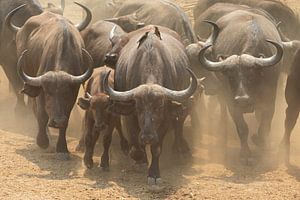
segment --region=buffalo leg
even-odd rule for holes
[[[230,106],[229,107],[229,111],[232,117],[236,127],[239,137],[241,145],[241,149],[240,154],[241,159],[246,161],[247,164],[249,158],[251,155],[250,149],[248,145],[248,131],[249,133],[248,127],[244,118],[243,113],[239,112]]]
[[[109,148],[111,144],[112,138],[112,132],[113,134],[114,127],[110,125],[108,128],[107,132],[104,134],[103,139],[103,146],[104,150],[102,155],[101,157],[101,161],[100,166],[104,171],[108,171],[109,167]]]
[[[129,151],[129,145],[127,139],[125,138],[123,133],[120,119],[117,119],[116,124],[117,125],[115,125],[119,135],[120,139],[120,143],[121,149],[124,153],[125,154],[127,155]]]
[[[64,128],[60,128],[59,131],[59,135],[57,144],[57,148],[56,149],[58,153],[67,153],[69,152],[67,148],[66,133],[66,128],[68,127],[62,127]]]
[[[188,144],[183,135],[183,132],[184,122],[186,118],[186,116],[180,116],[182,117],[177,117],[177,118],[173,120],[175,130],[174,131],[175,137],[175,141],[173,147],[173,151],[176,152],[185,154],[190,152],[190,148],[189,148]]]
[[[218,137],[220,137],[220,141],[223,148],[226,148],[227,144],[228,130],[228,120],[227,107],[226,102],[220,99],[219,98],[220,106],[221,117],[220,121],[221,127],[219,127],[223,130],[224,130],[223,134]]]
[[[159,160],[159,158],[161,154],[162,146],[161,144],[157,144],[155,145],[151,145],[151,150],[152,158],[150,167],[148,171],[148,184],[151,185],[155,185],[159,184],[160,180]]]
[[[269,145],[269,144],[268,140],[271,128],[271,125],[275,109],[275,105],[271,105],[266,108],[268,109],[264,108],[263,110],[259,111],[260,115],[258,118],[259,118],[259,123],[258,134],[253,136],[252,139],[253,141],[256,145],[266,149],[268,149]]]
[[[36,141],[37,141],[37,145],[41,148],[45,149],[48,148],[49,144],[49,139],[47,133],[47,125],[49,118],[46,112],[43,99],[43,94],[41,94],[40,97],[37,98],[37,101],[35,105],[33,106],[37,107],[33,110],[36,110],[36,114],[38,125],[38,133]]]
[[[90,169],[93,167],[93,159],[94,149],[99,136],[99,131],[95,131],[94,128],[94,121],[90,119],[86,119],[85,124],[85,131],[84,129],[85,135],[84,141],[85,143],[85,147],[84,162],[85,166]]]
[[[138,122],[136,116],[127,116],[129,117],[125,117],[126,126],[128,134],[129,134],[130,150],[129,154],[132,159],[139,163],[147,163],[147,158],[146,153],[144,148],[142,148],[139,142],[139,131]]]
[[[296,108],[289,106],[288,106],[286,110],[285,128],[285,132],[284,136],[282,140],[282,144],[285,149],[286,157],[286,162],[289,163],[290,153],[290,138],[293,128],[294,128],[298,118],[299,114],[299,108],[294,109]]]
[[[82,132],[81,137],[79,141],[78,145],[77,145],[75,150],[79,152],[84,152],[85,148],[85,137],[87,128],[85,127],[87,122],[86,123],[87,118],[86,120],[87,116],[87,113],[85,113],[85,116],[83,121],[82,122]]]

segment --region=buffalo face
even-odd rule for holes
[[[102,93],[97,94],[92,96],[88,94],[87,96],[89,97],[85,98],[79,98],[78,103],[78,104],[81,108],[85,110],[89,110],[91,112],[94,122],[94,127],[97,131],[101,131],[107,128],[107,124],[109,123],[111,113],[110,113],[109,109],[110,103],[109,98],[106,94]]]
[[[133,101],[135,104],[134,108],[136,116],[137,116],[140,130],[140,134],[139,137],[142,144],[157,144],[160,140],[160,129],[164,127],[169,114],[170,114],[168,105],[173,101],[180,102],[186,101],[194,94],[198,87],[198,81],[196,77],[192,71],[188,69],[188,71],[192,77],[192,81],[190,85],[187,89],[180,91],[176,91],[168,89],[160,85],[154,84],[143,84],[131,90],[123,92],[119,92],[112,89],[108,84],[108,80],[109,72],[105,77],[103,85],[110,98],[114,101],[123,102],[128,102]]]
[[[27,50],[24,51],[20,57],[18,63],[18,73],[20,77],[25,83],[25,88],[27,88],[22,91],[32,97],[36,97],[40,95],[41,101],[42,104],[37,105],[44,107],[47,114],[49,118],[48,126],[56,128],[64,128],[67,126],[70,113],[76,100],[80,84],[84,82],[89,78],[90,78],[93,72],[93,63],[92,59],[86,50],[83,49],[83,54],[85,58],[88,62],[88,68],[84,74],[77,76],[75,76],[63,71],[49,71],[42,75],[37,77],[31,77],[24,72],[22,68],[23,58],[27,52]]]
[[[281,59],[283,55],[283,49],[281,45],[277,43],[272,41],[267,41],[271,44],[274,45],[277,51],[274,55],[268,58],[257,58],[251,55],[246,54],[238,55],[233,55],[225,59],[220,57],[218,62],[214,62],[209,60],[205,57],[205,51],[213,45],[209,45],[203,48],[199,53],[198,57],[200,62],[203,67],[210,71],[217,72],[221,72],[228,82],[232,95],[232,101],[235,105],[239,107],[245,112],[253,112],[253,106],[251,97],[250,92],[251,86],[255,86],[255,78],[261,76],[258,74],[263,73],[263,69],[276,65]]]
[[[49,72],[44,77],[41,86],[43,93],[45,101],[45,109],[49,117],[49,121],[48,126],[55,128],[62,128],[67,126],[70,113],[72,109],[76,99],[78,93],[79,85],[73,83],[70,77],[66,73],[62,72]]]

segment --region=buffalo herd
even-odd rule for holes
[[[50,3],[44,8],[37,0],[0,0],[0,63],[16,96],[17,102],[15,112],[29,112],[29,105],[36,117],[38,128],[36,143],[41,149],[49,148],[49,127],[59,129],[59,134],[56,146],[56,155],[59,160],[70,160],[66,137],[71,111],[76,103],[85,113],[82,124],[82,136],[76,148],[77,151],[84,151],[84,163],[87,168],[92,168],[94,149],[100,134],[103,133],[103,152],[99,166],[105,170],[109,169],[109,150],[114,129],[119,133],[121,150],[139,164],[149,164],[148,181],[149,185],[158,185],[161,181],[159,161],[165,136],[170,131],[174,133],[173,149],[176,154],[190,155],[191,150],[184,136],[184,124],[189,115],[193,126],[201,121],[197,113],[203,112],[196,104],[203,103],[202,92],[207,96],[216,96],[221,106],[221,115],[226,116],[228,111],[234,122],[240,141],[240,158],[243,164],[248,164],[253,157],[248,143],[249,127],[243,115],[247,113],[255,113],[258,124],[257,132],[251,137],[254,144],[262,151],[270,149],[270,133],[272,121],[276,106],[276,98],[281,76],[287,77],[285,95],[287,104],[284,136],[280,145],[286,155],[286,162],[289,163],[290,139],[291,133],[296,123],[300,109],[300,48],[300,20],[290,7],[276,0],[198,0],[193,11],[194,16],[193,23],[181,7],[171,0],[127,0],[123,1],[111,0],[86,0],[84,4],[74,2],[84,11],[81,23],[74,24],[64,16],[66,1],[62,0],[60,7]],[[84,87],[84,95],[78,98],[80,86]],[[146,146],[150,147],[151,157],[148,162]],[[24,94],[31,98],[25,103]]]

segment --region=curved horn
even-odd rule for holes
[[[109,76],[111,72],[111,69],[106,75],[104,79],[103,80],[103,85],[104,89],[108,94],[110,98],[110,99],[118,101],[129,101],[133,99],[136,88],[125,92],[120,92],[116,91],[109,86],[108,81]]]
[[[5,24],[11,31],[16,33],[16,31],[17,33],[20,29],[21,28],[16,26],[11,22],[13,17],[15,13],[27,5],[25,4],[22,5],[14,9],[10,12],[8,14],[5,19]]]
[[[209,38],[206,40],[205,45],[215,44],[213,43],[215,42],[217,37],[218,37],[220,30],[219,26],[214,22],[206,20],[202,21],[209,24],[213,27],[213,30]]]
[[[275,46],[276,50],[276,55],[275,53],[272,57],[266,58],[255,58],[255,63],[256,67],[260,68],[269,67],[276,65],[281,59],[283,55],[283,48],[279,43],[269,40],[265,40]]]
[[[89,79],[92,76],[93,72],[93,66],[94,66],[92,57],[90,55],[87,51],[88,50],[82,49],[83,55],[84,56],[87,58],[88,62],[88,68],[85,73],[79,76],[76,76],[70,75],[72,79],[72,82],[75,83],[81,84],[82,83]]]
[[[205,57],[205,53],[207,49],[211,47],[213,45],[209,44],[211,45],[206,46],[200,50],[199,55],[198,53],[198,58],[201,65],[206,69],[210,71],[221,71],[225,69],[226,65],[226,60],[218,62],[214,62],[210,61]]]
[[[109,35],[109,40],[112,41],[112,40],[115,35],[115,31],[117,27],[115,24],[111,31]]]
[[[115,17],[113,18],[104,19],[104,21],[115,23],[116,23],[116,25],[119,20],[120,19]]]
[[[92,95],[88,92],[86,92],[86,95],[87,99],[91,99],[92,97]]]
[[[85,6],[77,2],[73,2],[76,4],[82,8],[83,8],[86,13],[86,16],[84,20],[79,24],[75,25],[76,27],[79,31],[83,31],[90,23],[92,19],[92,14],[90,10],[91,9],[89,9]]]
[[[26,74],[25,73],[22,68],[22,63],[24,55],[28,52],[28,50],[24,50],[26,51],[23,51],[19,59],[18,60],[17,68],[18,70],[18,74],[19,76],[26,84],[37,87],[40,87],[42,82],[42,76],[36,77],[31,77]]]
[[[191,97],[194,94],[198,87],[198,81],[196,76],[191,69],[187,68],[186,69],[190,75],[192,79],[188,88],[184,90],[180,91],[176,91],[168,89],[163,87],[163,90],[165,94],[170,100],[180,102],[184,101]]]
[[[300,41],[298,40],[290,40],[282,31],[280,27],[281,23],[282,24],[281,20],[276,26],[279,34],[281,38],[283,47],[286,48],[299,48],[300,46]]]

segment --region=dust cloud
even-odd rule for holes
[[[196,129],[191,128],[190,118],[185,122],[184,135],[190,145],[192,156],[173,154],[172,149],[174,138],[172,130],[165,138],[161,160],[161,173],[164,180],[164,188],[161,192],[153,193],[146,189],[146,168],[135,166],[128,156],[122,155],[119,144],[119,138],[115,134],[110,152],[110,173],[101,172],[97,167],[91,170],[86,170],[82,163],[83,154],[74,151],[81,134],[81,123],[83,112],[75,105],[67,132],[69,149],[72,155],[71,161],[59,163],[54,158],[53,152],[42,151],[35,144],[35,139],[37,132],[37,125],[34,115],[29,111],[17,116],[14,111],[16,100],[15,95],[10,91],[8,82],[2,70],[0,76],[0,184],[1,190],[0,197],[38,199],[42,197],[49,199],[57,198],[62,199],[151,199],[281,199],[300,199],[300,145],[299,124],[295,127],[291,139],[291,160],[292,166],[286,167],[280,154],[279,144],[284,132],[284,123],[286,103],[284,97],[284,86],[286,77],[282,75],[278,90],[276,109],[270,134],[271,150],[264,156],[253,144],[250,138],[257,130],[258,125],[254,115],[250,114],[246,116],[249,127],[249,143],[255,159],[252,166],[244,166],[239,161],[239,139],[232,120],[230,116],[225,117],[221,115],[219,104],[215,97],[202,97],[197,110],[201,120]],[[66,16],[75,23],[79,22],[81,10],[77,6],[66,0],[68,4],[66,8]],[[177,0],[191,15],[190,9],[195,1],[191,0],[185,1]],[[97,164],[102,151],[101,143],[96,148],[95,160]],[[300,4],[295,0],[286,1],[296,9],[300,9]],[[54,144],[58,133],[51,129],[51,135]],[[59,0],[51,1],[59,6]],[[40,1],[46,6],[46,0]],[[10,191],[18,191],[17,194]]]

